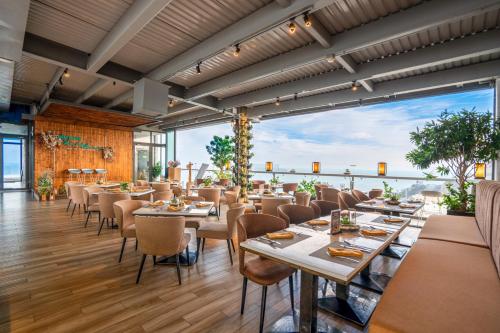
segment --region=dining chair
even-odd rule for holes
[[[233,186],[224,192],[223,196],[221,196],[220,201],[221,204],[227,204],[228,206],[234,203],[238,203],[239,195],[241,190],[241,186]]]
[[[188,228],[196,229],[196,230],[205,222],[205,218],[190,217],[186,217],[185,223],[185,227]],[[188,200],[194,202],[206,201],[204,197],[198,196],[186,196],[185,195],[184,200]]]
[[[182,188],[178,186],[173,186],[172,188],[171,186],[171,191],[172,189],[173,193],[176,197],[180,197],[182,194]]]
[[[354,197],[354,196],[349,193],[345,192],[340,192],[338,195],[338,199],[339,206],[341,210],[346,210],[350,208],[355,208],[356,204],[358,204],[360,201]]]
[[[100,213],[97,194],[102,192],[104,191],[102,188],[94,186],[89,186],[91,187],[85,187],[83,190],[84,199],[87,216],[85,224],[85,228],[87,226],[89,219],[90,218],[92,213],[97,213],[99,217],[98,222],[100,221]]]
[[[233,265],[233,260],[231,250],[231,246],[235,253],[235,249],[233,239],[236,230],[235,226],[236,220],[239,216],[243,215],[246,208],[244,204],[239,204],[231,206],[234,208],[228,209],[226,213],[226,223],[213,222],[209,222],[205,223],[199,227],[196,231],[197,243],[197,259],[199,255],[200,242],[203,242],[202,251],[204,247],[206,238],[212,239],[225,240],[227,241],[227,244],[231,265]]]
[[[308,206],[309,206],[311,197],[311,194],[307,192],[295,192],[295,202],[297,205]]]
[[[383,190],[381,189],[373,189],[369,191],[368,197],[371,199],[378,198],[376,197],[381,197],[383,194]]]
[[[322,188],[328,187],[328,185],[324,184],[316,184],[314,185],[316,194],[316,200],[322,200],[322,196],[321,192]]]
[[[79,184],[81,183],[77,181],[66,181],[64,184],[65,189],[67,198],[68,199],[68,203],[66,211],[68,212],[70,206],[72,202],[70,190],[70,185]]]
[[[103,227],[104,221],[109,225],[109,219],[111,219],[111,227],[113,227],[113,222],[115,217],[113,205],[114,202],[122,200],[131,200],[130,194],[126,193],[118,193],[106,192],[102,192],[98,194],[98,200],[101,220],[97,236],[99,236],[101,232]]]
[[[135,184],[137,186],[149,186],[149,182],[146,180],[137,180]]]
[[[134,211],[148,204],[148,201],[134,200],[121,200],[113,203],[113,207],[119,228],[120,234],[123,239],[120,253],[118,261],[120,263],[122,259],[123,254],[127,239],[128,238],[136,238],[135,216],[133,214]],[[136,249],[137,247],[137,239],[136,241]]]
[[[179,217],[155,217],[135,216],[136,237],[138,241],[139,249],[142,253],[142,257],[136,281],[136,285],[139,283],[145,261],[148,255],[153,256],[153,263],[156,263],[156,256],[162,256],[169,257],[175,255],[178,280],[179,285],[181,285],[181,280],[179,255],[185,250],[189,262],[189,249],[188,245],[191,237],[189,233],[185,233],[185,218],[181,216]]]
[[[316,214],[316,218],[320,217],[321,216],[329,216],[331,215],[331,211],[334,210],[339,209],[339,204],[334,202],[322,200],[312,200],[310,204],[313,209],[314,209]]]
[[[153,201],[162,200],[169,200],[173,197],[173,193],[172,190],[169,189],[169,190],[153,192]]]
[[[152,183],[151,185],[152,189],[153,189],[157,192],[162,192],[171,190],[170,183]]]
[[[266,188],[265,184],[266,185],[264,180],[253,180],[252,183],[252,188],[257,191],[262,190],[262,191]]]
[[[69,186],[69,191],[70,189],[72,203],[74,204],[72,212],[71,217],[73,217],[76,207],[78,204],[79,212],[80,214],[80,209],[82,205],[84,209],[85,212],[85,202],[83,190],[86,186],[87,185],[77,184],[73,184]]]
[[[300,205],[288,204],[284,204],[286,205],[281,205],[277,207],[279,217],[283,219],[287,222],[287,228],[291,224],[298,224],[315,219],[315,212],[313,208]]]
[[[255,257],[249,260],[245,260],[246,250],[240,246],[239,249],[239,270],[243,277],[241,312],[243,315],[245,304],[248,280],[262,286],[262,293],[260,315],[259,332],[263,332],[265,313],[267,290],[268,286],[275,284],[288,277],[289,282],[290,296],[292,311],[294,310],[293,274],[295,270],[289,266],[263,257]],[[241,215],[237,220],[237,231],[239,244],[251,238],[261,237],[267,233],[279,231],[286,228],[286,221],[278,217],[266,214],[259,214],[249,214]]]
[[[366,194],[359,190],[354,189],[353,188],[352,193],[356,199],[358,199],[360,201],[365,201],[370,200],[369,196],[366,195]]]
[[[325,187],[321,189],[321,200],[329,201],[338,203],[338,195],[340,191],[338,189],[327,187]]]
[[[293,193],[297,190],[298,184],[299,183],[283,183],[283,192],[288,193],[292,192]]]
[[[261,213],[264,214],[272,215],[277,217],[278,215],[277,207],[281,205],[287,204],[291,204],[293,199],[289,198],[271,198],[263,197],[262,200],[262,206]]]
[[[217,217],[219,220],[220,214],[220,203],[221,189],[219,188],[202,188],[198,190],[198,195],[205,198],[206,200],[214,203],[214,205],[216,212]]]

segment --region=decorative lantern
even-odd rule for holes
[[[229,162],[228,160],[225,165],[226,170],[230,170],[231,164],[230,160]]]
[[[378,165],[378,176],[386,176],[387,172],[387,163],[385,162],[379,162]]]
[[[475,163],[475,179],[485,179],[486,177],[486,164],[484,163]]]
[[[265,164],[265,168],[266,172],[272,172],[273,170],[273,162],[266,162]]]
[[[313,162],[312,165],[312,173],[320,173],[320,162]]]

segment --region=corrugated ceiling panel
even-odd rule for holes
[[[21,61],[15,64],[14,80],[12,94],[12,101],[28,102],[32,102],[34,101],[39,102],[53,76],[57,69],[57,66],[34,59],[23,55]]]
[[[56,85],[52,97],[72,102],[78,98],[82,94],[96,81],[95,77],[78,72],[74,71],[70,71],[70,78],[63,78],[63,85]]]
[[[118,83],[114,85],[110,83],[97,93],[94,95],[102,98],[110,100],[118,96],[131,89],[130,87],[125,85],[119,84]]]

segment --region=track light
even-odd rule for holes
[[[312,26],[312,22],[310,18],[306,12],[303,16],[304,24],[304,25],[308,28]]]
[[[63,75],[65,78],[69,78],[70,76],[70,74],[67,67],[64,71]]]
[[[294,93],[294,100],[296,101],[298,98],[298,93]]]
[[[355,92],[356,90],[357,92],[358,88],[355,81],[352,82],[351,90]]]
[[[333,55],[331,55],[327,57],[327,62],[330,63],[335,63],[335,56]]]
[[[196,70],[197,74],[201,74],[201,62],[199,62],[196,67]]]
[[[292,21],[289,25],[289,33],[294,34],[296,31],[296,26]]]
[[[168,106],[170,107],[174,107],[175,103],[175,100],[173,99],[169,99]]]
[[[233,54],[235,57],[239,57],[241,49],[240,51],[240,48],[238,43],[237,45],[236,43],[235,48],[233,52]]]
[[[280,104],[280,99],[281,98],[277,97],[275,103],[276,106],[279,106]]]

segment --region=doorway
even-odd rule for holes
[[[16,190],[25,189],[28,187],[27,176],[28,176],[27,169],[27,138],[23,136],[5,135],[0,133],[0,190]]]

